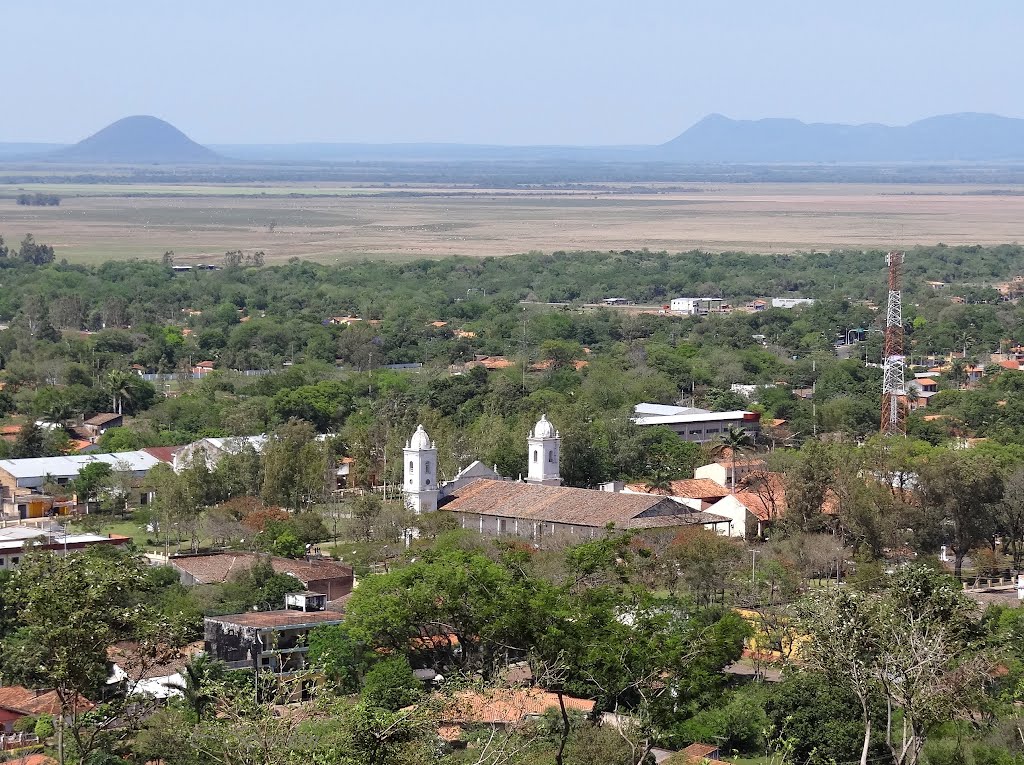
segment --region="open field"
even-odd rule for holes
[[[925,244],[992,244],[1024,240],[1024,187],[994,187],[959,185],[787,184],[690,184],[686,186],[608,185],[586,190],[492,190],[430,186],[380,187],[333,184],[159,185],[31,185],[3,188],[4,194],[43,190],[64,198],[57,208],[17,206],[12,198],[0,198],[0,232],[12,243],[28,232],[57,248],[58,258],[81,262],[130,257],[157,258],[166,250],[175,250],[177,263],[217,261],[227,249],[264,250],[270,263],[295,256],[329,262],[375,257],[403,259],[458,254],[485,256],[531,251],[633,249],[786,252],[798,250]]]

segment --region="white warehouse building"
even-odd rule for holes
[[[719,298],[685,297],[674,298],[670,302],[670,312],[675,313],[694,316],[699,315],[705,315],[712,312],[719,312],[723,303],[723,299]]]
[[[753,436],[760,432],[760,413],[742,410],[715,412],[699,408],[643,403],[635,405],[633,422],[640,426],[664,426],[674,431],[681,439],[697,443],[705,443],[719,440],[730,426],[743,429]]]

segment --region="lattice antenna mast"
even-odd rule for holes
[[[888,298],[883,359],[883,389],[881,413],[881,433],[889,435],[896,434],[905,435],[906,424],[907,394],[905,384],[906,365],[904,353],[904,335],[902,319],[901,286],[904,253],[895,251],[887,253],[888,277]]]

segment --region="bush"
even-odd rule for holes
[[[40,738],[38,739],[45,741],[54,735],[55,729],[53,721],[50,717],[44,716],[40,716],[36,721],[34,728],[34,734]]]
[[[408,660],[404,657],[393,657],[377,663],[365,675],[362,693],[363,700],[367,705],[379,707],[395,711],[414,703],[422,694],[422,685],[414,675]]]
[[[680,725],[674,733],[688,743],[713,741],[718,742],[724,751],[733,751],[752,756],[761,751],[763,731],[768,727],[768,720],[761,699],[752,692],[736,692],[723,704],[700,712]]]
[[[33,733],[38,719],[42,719],[30,715],[26,715],[14,721],[12,726],[14,733]]]

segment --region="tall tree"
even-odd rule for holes
[[[948,536],[955,558],[955,575],[961,577],[964,559],[974,547],[988,540],[996,528],[996,515],[1003,492],[1003,483],[996,464],[991,458],[964,450],[942,450],[924,460],[919,471],[919,494],[924,508],[933,524],[944,529]]]
[[[271,434],[263,452],[264,478],[262,493],[264,500],[295,511],[310,507],[314,502],[322,500],[326,491],[328,478],[328,452],[325,442],[316,438],[316,431],[310,423],[301,420],[291,419]]]

